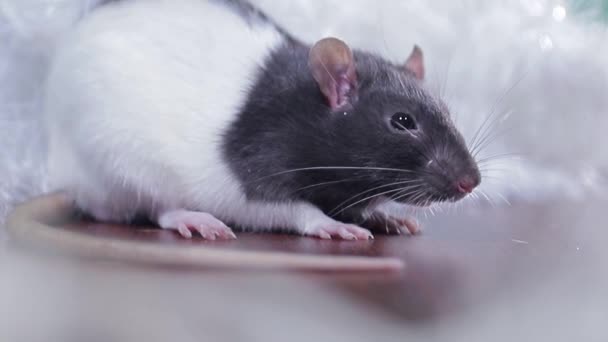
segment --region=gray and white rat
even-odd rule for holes
[[[85,18],[57,51],[46,88],[46,124],[49,136],[49,170],[53,187],[70,193],[78,207],[100,221],[129,222],[142,215],[166,229],[172,229],[189,239],[193,231],[210,240],[236,238],[230,226],[254,230],[287,230],[321,239],[372,239],[369,228],[377,224],[415,232],[417,227],[407,220],[389,217],[378,209],[383,202],[423,206],[433,202],[460,200],[480,183],[480,173],[462,137],[452,123],[447,106],[423,87],[424,67],[422,51],[416,46],[404,65],[395,65],[371,53],[353,50],[338,38],[324,38],[311,46],[296,39],[247,2],[239,0],[134,0],[109,2]]]

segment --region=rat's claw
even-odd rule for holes
[[[306,235],[318,237],[322,239],[330,239],[333,237],[338,237],[345,240],[364,240],[373,239],[373,235],[366,229],[350,224],[346,224],[338,222],[333,222],[331,223],[318,225],[305,231]]]
[[[200,212],[194,212],[181,210],[167,212],[160,216],[158,222],[161,227],[167,229],[176,229],[184,238],[191,238],[192,234],[191,230],[196,230],[203,238],[208,240],[225,239],[236,239],[236,236],[229,227],[219,220],[208,213]]]
[[[319,236],[321,239],[330,240],[332,239],[330,234],[324,231],[320,231],[319,234]]]
[[[344,239],[349,240],[355,240],[357,239],[356,236],[351,233],[346,229],[345,228],[341,228],[338,230],[338,234]]]
[[[224,224],[220,222],[218,223],[221,223],[214,227],[214,231],[212,232],[214,237],[214,238],[211,239],[214,240],[215,238],[224,239],[236,239],[236,236],[229,227]]]
[[[189,238],[188,239],[192,238],[192,234],[191,232],[186,225],[182,223],[183,224],[179,224],[177,229],[180,234],[185,238]]]
[[[404,226],[411,235],[414,235],[420,232],[420,227],[418,223],[415,219],[402,219],[398,221]]]
[[[348,230],[349,228],[349,232],[353,234],[357,239],[365,240],[372,239],[374,238],[370,231],[366,229],[353,225],[349,225]]]
[[[204,239],[213,241],[216,240],[216,235],[214,232],[210,232],[206,231],[206,229],[202,228],[204,229],[198,229],[199,232]]]

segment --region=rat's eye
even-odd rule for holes
[[[418,128],[414,119],[411,115],[401,112],[398,112],[393,115],[391,119],[391,123],[392,127],[398,130],[414,130]]]

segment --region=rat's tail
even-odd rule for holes
[[[302,254],[270,251],[233,250],[216,247],[210,247],[203,244],[194,245],[190,243],[182,244],[169,243],[161,244],[121,237],[117,238],[100,236],[88,233],[84,230],[70,228],[74,215],[73,201],[64,194],[58,193],[37,198],[16,208],[7,221],[7,229],[12,238],[23,246],[54,253],[98,260],[116,261],[147,265],[215,269],[244,269],[293,271],[340,272],[364,271],[397,272],[404,268],[403,260],[391,257],[376,257]]]

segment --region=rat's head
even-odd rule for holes
[[[423,84],[424,74],[423,54],[417,46],[403,65],[396,65],[372,55],[360,52],[353,53],[345,43],[335,38],[326,38],[314,45],[310,52],[309,65],[313,76],[330,109],[324,127],[331,133],[332,150],[340,152],[328,155],[326,165],[339,164],[365,168],[369,182],[362,187],[369,189],[378,188],[366,194],[379,194],[404,203],[423,205],[439,201],[457,201],[471,192],[481,181],[480,172],[462,137],[453,124],[447,106],[440,100],[426,91]]]

